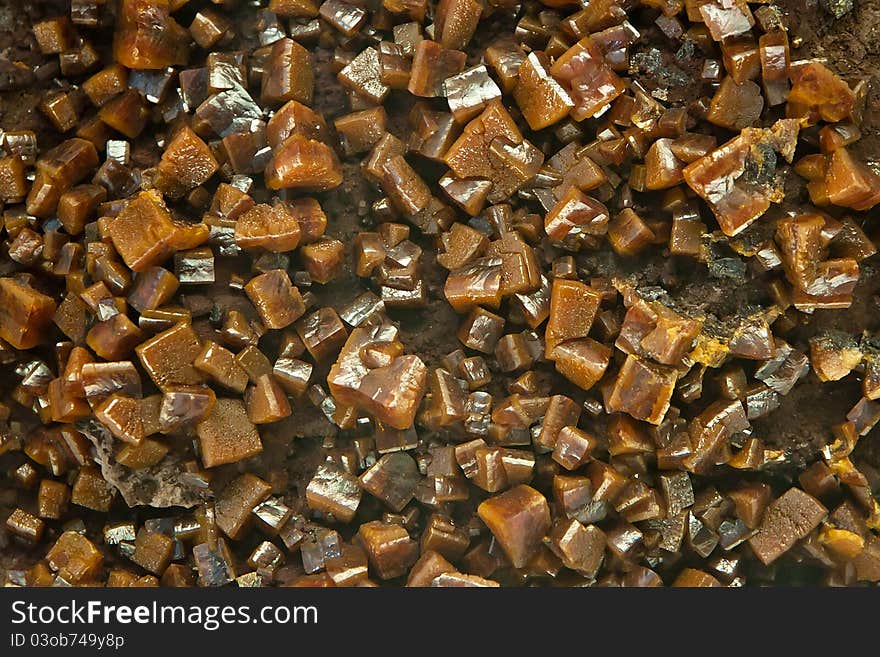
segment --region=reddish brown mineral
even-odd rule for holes
[[[478,508],[479,517],[486,523],[514,567],[523,568],[541,544],[551,525],[550,511],[545,498],[537,491],[529,486],[522,484],[482,502]]]
[[[768,209],[771,203],[781,200],[782,192],[775,183],[776,153],[791,161],[798,132],[798,124],[790,120],[780,120],[770,129],[744,129],[739,136],[724,144],[702,158],[688,165],[683,172],[685,180],[691,188],[709,204],[725,234],[731,236],[739,234]]]
[[[416,356],[403,354],[403,346],[399,339],[397,328],[389,324],[382,324],[367,328],[355,328],[344,345],[337,361],[331,368],[327,379],[331,392],[338,402],[360,408],[370,413],[380,421],[398,429],[407,429],[412,425],[414,417],[426,389],[427,373],[424,363]],[[368,357],[369,351],[379,349],[390,356],[387,363],[373,361]]]
[[[827,510],[814,498],[797,488],[791,488],[769,505],[756,535],[749,540],[750,545],[758,558],[765,564],[770,564],[795,545],[797,541],[807,536],[827,516]]]
[[[248,418],[244,404],[240,400],[219,398],[215,403],[208,417],[198,424],[196,428],[200,444],[202,462],[206,468],[234,462],[259,454],[262,450],[262,445],[258,431]]]
[[[43,339],[44,331],[51,322],[56,305],[53,299],[29,287],[10,277],[2,277],[0,281],[0,336],[18,349],[28,349],[34,347]]]
[[[637,419],[657,425],[661,424],[669,406],[678,375],[674,369],[660,365],[656,365],[632,355],[629,355],[621,368],[606,400],[606,406],[609,412],[625,412]]]
[[[325,191],[339,186],[342,182],[342,169],[335,152],[326,144],[298,133],[294,133],[281,144],[274,152],[274,156],[266,169],[266,186],[274,190],[290,188],[318,191]]]
[[[570,98],[574,104],[569,113],[577,122],[593,116],[621,94],[625,88],[623,81],[616,75],[606,63],[595,42],[588,36],[583,38],[561,55],[549,70],[553,76],[568,85]]]
[[[279,329],[287,327],[299,318],[306,311],[299,290],[292,284],[286,270],[273,270],[252,278],[244,288],[246,293],[254,305],[266,327],[273,329]]]

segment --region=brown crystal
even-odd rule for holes
[[[274,150],[273,157],[266,169],[266,186],[275,190],[289,188],[317,191],[324,191],[338,187],[342,182],[342,172],[340,163],[334,151],[326,144],[299,133],[294,133]]]
[[[551,526],[551,518],[546,499],[537,491],[529,486],[522,484],[482,502],[478,508],[478,515],[486,524],[502,548],[514,567],[523,567],[538,548]]]
[[[338,402],[360,408],[372,414],[379,420],[397,429],[405,429],[411,426],[417,409],[426,389],[427,372],[423,362],[416,356],[404,355],[402,345],[399,341],[397,328],[385,323],[369,328],[355,328],[349,336],[336,362],[331,368],[327,379],[331,392]],[[372,363],[363,358],[370,348],[392,347],[392,358],[388,364]]]
[[[236,399],[218,398],[207,418],[197,424],[196,431],[199,439],[202,463],[207,468],[229,463],[233,463],[260,453],[263,448],[258,431],[248,418],[244,403]]]
[[[466,58],[465,53],[453,48],[448,48],[435,41],[423,40],[416,44],[413,58],[412,69],[408,89],[412,95],[424,97],[434,97],[441,96],[443,90],[442,86],[445,79],[462,71],[464,67]]]
[[[44,332],[52,320],[56,305],[53,299],[25,285],[10,277],[1,277],[0,282],[0,337],[18,349],[29,349],[37,345],[43,338]]]
[[[827,509],[811,496],[798,488],[791,488],[770,504],[765,513],[756,535],[749,539],[749,543],[756,556],[765,564],[770,564],[794,546],[797,541],[806,537],[827,516]]]
[[[404,575],[416,561],[418,557],[418,543],[412,540],[406,530],[402,526],[378,521],[371,521],[360,526],[358,533],[358,539],[363,545],[368,557],[370,565],[378,577],[382,579],[392,579]]]
[[[378,107],[357,112],[335,119],[334,125],[342,143],[343,149],[347,155],[363,152],[370,150],[386,131],[387,117],[384,108]]]
[[[185,125],[177,132],[164,151],[157,167],[158,177],[154,185],[167,197],[178,198],[207,181],[217,170],[218,164],[211,150],[194,131]]]
[[[188,32],[171,17],[171,3],[166,0],[124,0],[119,7],[119,18],[113,44],[114,58],[129,69],[159,69],[179,64],[185,64],[188,57]]]
[[[572,185],[556,203],[546,215],[544,221],[545,232],[552,240],[560,242],[570,236],[601,235],[606,232],[610,216],[607,208],[604,204],[592,197],[587,195],[576,187]]]
[[[744,129],[739,136],[724,144],[700,159],[688,165],[683,172],[685,180],[691,188],[709,204],[725,234],[729,236],[735,236],[746,228],[769,208],[771,203],[781,199],[781,193],[772,182],[776,158],[771,152],[776,151],[789,161],[793,156],[798,126],[789,120],[780,120],[770,129]]]
[[[349,522],[353,519],[361,500],[361,491],[356,477],[346,472],[330,461],[320,465],[306,488],[306,501],[309,507],[320,512],[331,514],[341,522]]]
[[[253,474],[245,473],[229,482],[221,491],[215,504],[215,514],[217,527],[232,540],[239,539],[252,520],[252,510],[267,498],[271,492],[271,486],[266,482]]]
[[[625,88],[623,81],[611,70],[595,42],[587,35],[568,49],[555,61],[550,70],[553,76],[567,85],[573,106],[569,113],[577,122],[593,116],[622,93]]]
[[[606,406],[609,412],[625,412],[637,419],[657,425],[661,423],[668,409],[677,378],[676,370],[668,367],[653,364],[636,356],[629,355],[624,363],[606,400]]]
[[[312,281],[321,284],[327,284],[338,275],[344,263],[345,247],[340,240],[322,237],[301,247],[299,251],[300,258]]]
[[[305,307],[298,289],[292,284],[286,270],[273,270],[252,278],[245,286],[244,290],[254,305],[266,327],[273,329],[280,329],[290,325],[300,317],[305,311]]]
[[[65,531],[59,537],[47,554],[46,559],[50,568],[66,581],[73,584],[88,580],[97,575],[103,563],[103,557],[97,547],[86,537],[76,531]]]
[[[136,351],[142,365],[159,388],[174,384],[187,385],[201,384],[205,378],[193,365],[201,350],[201,341],[190,324],[182,322],[138,345]]]
[[[600,298],[589,286],[581,282],[564,279],[555,279],[552,286],[550,312],[545,335],[545,356],[552,361],[556,347],[567,341],[587,337],[599,306]]]
[[[789,67],[789,74],[792,84],[786,108],[788,117],[804,117],[814,123],[819,119],[832,123],[850,118],[855,110],[856,97],[847,83],[818,61],[808,60]]]
[[[292,39],[284,38],[274,43],[270,52],[268,65],[263,74],[261,96],[264,102],[272,104],[294,100],[309,106],[312,102],[314,83],[314,74],[310,55],[308,50]]]

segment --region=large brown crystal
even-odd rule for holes
[[[310,508],[326,513],[330,513],[344,523],[351,521],[356,512],[361,500],[361,493],[357,479],[331,462],[326,462],[318,467],[306,490],[306,501]]]
[[[144,368],[156,384],[160,387],[172,384],[190,385],[202,383],[204,377],[193,365],[201,350],[201,342],[191,325],[182,322],[173,327],[140,344],[135,350]]]
[[[261,97],[265,103],[281,103],[294,100],[309,106],[312,102],[314,83],[314,76],[310,54],[307,49],[292,39],[284,38],[273,43],[269,58],[268,68],[263,72]]]
[[[611,70],[595,42],[588,35],[565,51],[555,62],[549,71],[553,76],[567,84],[573,105],[570,111],[572,118],[578,121],[591,117],[621,94],[625,88],[623,81]]]
[[[798,132],[798,125],[790,120],[780,120],[770,129],[744,129],[739,136],[724,144],[700,159],[688,165],[683,172],[685,180],[692,189],[708,203],[725,234],[731,236],[739,234],[768,209],[771,203],[781,201],[782,193],[775,183],[776,153],[791,161]]]
[[[188,127],[183,126],[168,145],[157,168],[158,176],[156,185],[167,196],[174,198],[180,197],[207,181],[218,168],[218,164],[212,152],[205,142]]]
[[[609,211],[605,205],[596,199],[587,195],[575,186],[571,186],[566,193],[562,196],[545,216],[544,225],[547,236],[556,241],[561,241],[569,236],[592,235],[602,235],[607,231],[607,227],[610,217]]]
[[[406,529],[399,525],[377,521],[373,521],[360,525],[358,537],[367,553],[371,567],[381,579],[392,579],[404,575],[418,558],[418,544],[411,539]]]
[[[514,567],[520,568],[526,565],[540,545],[551,526],[550,512],[545,497],[529,486],[522,484],[489,499],[478,506],[478,515],[487,525]]]
[[[464,67],[467,54],[453,48],[447,48],[437,42],[429,40],[421,40],[416,44],[408,89],[413,95],[423,97],[432,97],[441,96],[443,91],[443,80],[461,71]]]
[[[127,205],[109,224],[109,235],[117,251],[128,266],[134,271],[141,272],[153,266],[161,264],[177,250],[198,246],[208,238],[207,226],[201,225],[185,225],[175,222],[160,195],[155,190],[142,193]]]
[[[533,130],[540,130],[556,123],[566,117],[574,106],[573,101],[566,90],[550,73],[550,63],[545,53],[538,51],[529,54],[520,66],[514,96],[525,119]]]
[[[596,314],[601,299],[589,286],[580,282],[557,278],[553,283],[551,294],[550,315],[545,334],[545,356],[552,360],[557,347],[567,341],[587,337]]]
[[[172,3],[167,0],[125,0],[120,3],[118,23],[113,45],[114,58],[125,66],[132,69],[160,69],[173,65],[187,63],[188,53],[189,33],[170,16]]]
[[[44,332],[50,323],[56,306],[53,299],[9,277],[1,277],[0,282],[0,336],[18,349],[28,349],[37,345],[43,338]]]
[[[814,498],[797,488],[791,488],[769,506],[766,512],[756,535],[749,540],[750,545],[759,559],[765,564],[770,564],[791,548],[799,540],[807,536],[827,515],[827,510]]]
[[[245,285],[245,291],[257,310],[267,328],[278,329],[287,327],[299,318],[305,312],[305,307],[298,289],[292,284],[286,270],[272,270],[254,278]]]
[[[503,200],[535,175],[543,162],[543,154],[523,137],[515,122],[499,100],[493,100],[481,114],[466,125],[462,134],[451,146],[445,156],[445,162],[456,175],[462,178],[482,178],[493,182],[493,187],[487,199],[491,202]]]
[[[844,120],[852,116],[856,105],[856,97],[847,83],[818,61],[804,61],[790,67],[789,74],[793,83],[788,97],[787,112],[789,116],[807,118],[811,123],[821,119],[832,123]]]
[[[334,151],[326,144],[298,133],[295,133],[288,138],[274,151],[274,155],[266,169],[266,185],[273,190],[291,188],[318,191],[325,191],[339,186],[342,182],[341,166]]]
[[[637,419],[657,425],[661,424],[668,409],[677,378],[676,370],[668,367],[653,364],[636,356],[629,355],[621,368],[606,400],[606,406],[609,412],[625,412]]]
[[[229,463],[233,463],[260,453],[263,449],[258,431],[248,418],[244,403],[238,400],[221,398],[217,399],[208,417],[199,423],[196,428],[200,443],[201,456],[204,466],[208,468]]]
[[[403,355],[403,346],[399,339],[397,328],[389,324],[382,324],[366,328],[355,328],[348,338],[336,362],[331,368],[327,379],[331,392],[338,402],[360,408],[372,414],[379,420],[397,429],[407,429],[412,425],[418,406],[426,390],[427,372],[424,363],[416,355]],[[387,362],[373,360],[368,353],[373,350],[378,350],[388,355]]]

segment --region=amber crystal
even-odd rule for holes
[[[360,53],[346,66],[339,72],[338,77],[340,83],[370,102],[380,103],[387,97],[391,90],[389,86],[382,82],[379,52],[374,48],[366,48]]]
[[[626,353],[644,355],[666,365],[677,365],[691,348],[700,332],[702,324],[699,320],[689,318],[669,308],[658,301],[648,302],[634,293],[629,301],[625,299],[625,303],[629,306],[615,344],[620,349]]]
[[[543,161],[543,154],[524,138],[510,115],[499,100],[491,101],[484,111],[466,125],[462,134],[451,146],[445,156],[445,162],[456,175],[462,178],[482,178],[494,182],[488,198],[490,202],[501,200],[512,193],[536,174]]]
[[[381,579],[390,579],[404,575],[418,558],[418,544],[411,539],[405,528],[399,525],[377,521],[372,521],[359,526],[358,538],[363,545],[368,556],[371,567]]]
[[[629,355],[624,363],[606,400],[606,406],[610,412],[626,412],[635,418],[657,425],[661,423],[668,409],[677,378],[676,370],[667,367],[652,364],[635,356]]]
[[[55,312],[56,305],[53,299],[9,277],[2,277],[0,281],[0,336],[18,349],[30,349],[39,343]]]
[[[529,54],[520,66],[514,96],[530,127],[535,130],[541,129],[559,122],[569,114],[574,103],[566,90],[549,73],[550,63],[545,53],[538,51]]]
[[[465,53],[453,48],[447,48],[439,43],[429,40],[422,40],[416,44],[414,54],[411,74],[408,89],[414,96],[429,97],[434,97],[442,95],[443,80],[460,72],[464,67],[466,57]]]
[[[267,328],[279,329],[288,326],[298,319],[305,312],[305,307],[298,289],[292,284],[286,270],[273,270],[252,278],[244,288],[246,293],[254,305]]]
[[[645,188],[649,190],[667,189],[683,181],[682,171],[685,163],[678,158],[672,148],[674,141],[669,138],[661,138],[654,142],[648,150],[645,156],[645,165],[646,171]]]
[[[103,556],[96,546],[87,538],[74,531],[65,531],[59,537],[47,554],[46,557],[49,567],[66,581],[75,584],[95,576],[103,563]]]
[[[368,470],[361,475],[360,482],[364,490],[376,497],[394,511],[400,512],[412,498],[421,477],[418,472],[417,466],[412,457],[404,453],[385,454]]]
[[[284,38],[275,42],[272,46],[267,69],[263,72],[261,98],[265,103],[281,103],[293,100],[308,105],[312,102],[314,83],[314,76],[310,54],[307,49],[292,39]]]
[[[610,218],[608,209],[605,205],[596,199],[586,194],[573,185],[556,203],[545,216],[544,224],[548,237],[556,241],[561,241],[569,236],[594,235],[603,235],[607,230],[607,226]]]
[[[192,248],[208,239],[208,228],[204,226],[177,223],[172,217],[160,194],[154,191],[143,192],[126,206],[109,224],[109,235],[121,257],[132,270],[139,272],[162,263],[176,251],[182,248]]]
[[[789,162],[793,156],[799,126],[790,120],[779,120],[771,129],[744,129],[739,136],[685,167],[684,177],[689,186],[709,204],[725,234],[735,236],[746,228],[769,208],[771,203],[781,201],[782,193],[775,181],[777,153]]]
[[[825,199],[832,204],[859,210],[869,210],[880,201],[880,176],[862,163],[852,157],[846,148],[841,147],[836,149],[827,156],[824,171],[824,186],[821,198],[815,198],[811,188],[811,198],[818,204],[825,204]]]
[[[550,315],[545,333],[546,357],[553,360],[556,347],[567,341],[587,337],[591,327],[600,302],[600,297],[587,285],[578,281],[572,281],[564,279],[558,279],[553,282],[551,294]]]
[[[341,166],[334,151],[326,144],[298,133],[294,133],[275,149],[273,157],[266,169],[266,185],[271,189],[279,189],[292,188],[319,191],[325,191],[339,186],[342,181]]]
[[[176,385],[167,387],[163,392],[158,421],[160,431],[164,433],[173,433],[195,425],[209,415],[216,401],[215,393],[209,388],[202,386],[186,386]]]
[[[268,145],[274,149],[278,147],[293,134],[300,134],[307,138],[327,142],[330,135],[328,127],[323,117],[315,112],[305,105],[295,100],[291,100],[286,103],[272,115],[266,125],[266,134]]]
[[[730,130],[739,130],[753,125],[760,116],[764,102],[760,89],[757,84],[749,80],[745,80],[740,83],[736,82],[732,76],[724,79],[712,99],[707,118],[712,123],[726,128]]]
[[[277,422],[291,415],[292,411],[290,404],[287,399],[285,391],[272,374],[264,374],[256,378],[254,385],[248,387],[245,393],[245,402],[249,419],[256,425]]]
[[[373,414],[377,419],[397,429],[405,429],[411,426],[417,409],[426,389],[426,368],[418,356],[404,355],[397,329],[388,323],[368,328],[355,328],[349,336],[328,376],[328,382],[331,392],[338,402],[355,406]],[[386,353],[392,354],[388,364],[371,362],[363,357],[370,348],[386,348]],[[392,351],[388,352],[386,347],[392,347]]]
[[[248,418],[244,403],[238,400],[221,398],[216,401],[207,418],[197,424],[196,429],[200,444],[202,463],[208,468],[229,463],[233,463],[262,452],[262,444],[258,431]]]
[[[529,486],[522,484],[487,500],[478,506],[478,514],[490,529],[514,567],[523,567],[537,550],[551,526],[550,512],[545,498],[537,491]]]
[[[300,248],[300,257],[312,281],[321,284],[328,283],[338,275],[344,263],[344,245],[340,240],[329,238],[319,238]]]
[[[808,494],[797,488],[791,488],[767,507],[757,534],[748,541],[750,545],[759,559],[765,564],[771,563],[794,546],[795,542],[804,537],[817,526],[827,516],[827,510],[816,500]]]
[[[483,6],[475,0],[442,0],[438,4],[435,17],[435,36],[441,45],[446,48],[461,50],[466,46],[476,31],[478,23],[483,12]]]
[[[188,127],[184,126],[177,133],[168,145],[157,168],[158,175],[156,186],[167,196],[174,198],[182,196],[208,180],[219,167],[212,152],[205,142]]]
[[[330,461],[320,465],[306,488],[306,501],[309,507],[318,511],[331,514],[343,522],[350,522],[356,513],[361,500],[361,492],[356,478]]]
[[[787,112],[789,116],[807,118],[812,124],[819,119],[832,123],[850,118],[855,110],[856,97],[847,83],[818,61],[804,61],[790,67],[789,72],[792,84],[788,97]]]
[[[609,67],[597,45],[590,37],[586,36],[580,40],[555,61],[550,71],[553,76],[567,85],[573,105],[570,111],[571,117],[578,121],[591,117],[621,94],[625,88],[624,83]]]
[[[158,69],[177,64],[185,64],[188,56],[188,32],[171,17],[171,3],[166,0],[125,0],[120,6],[118,23],[113,45],[115,58],[126,67],[133,69]]]
[[[156,384],[161,387],[172,384],[190,385],[202,383],[204,377],[193,365],[201,350],[201,342],[190,324],[180,323],[173,327],[140,344],[135,350],[144,368]]]

